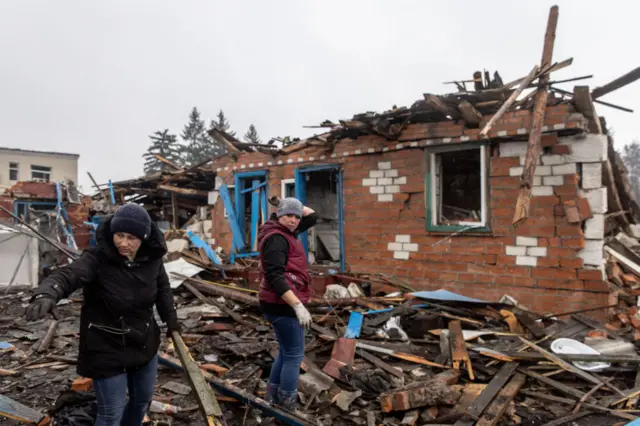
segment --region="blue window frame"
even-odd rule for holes
[[[246,243],[245,247],[252,253],[257,252],[257,230],[260,223],[264,223],[268,218],[267,200],[268,198],[267,171],[237,172],[234,177],[235,183],[235,206],[237,219],[242,238]],[[249,204],[250,206],[250,232],[249,239],[247,239],[247,229],[246,211]]]

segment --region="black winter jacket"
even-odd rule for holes
[[[43,281],[36,293],[59,300],[68,296],[79,288],[83,288],[84,302],[81,312],[79,350],[77,372],[82,376],[96,379],[110,377],[147,364],[157,352],[160,344],[160,331],[153,314],[154,303],[163,322],[167,322],[176,313],[168,277],[162,259],[167,250],[162,233],[154,223],[150,237],[143,242],[133,262],[120,255],[114,245],[110,229],[111,217],[97,229],[97,246],[84,252],[80,258],[54,272]]]

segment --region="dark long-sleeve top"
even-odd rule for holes
[[[290,289],[285,278],[285,270],[288,259],[289,245],[285,237],[278,234],[274,234],[265,241],[262,250],[262,259],[264,263],[265,273],[265,279],[279,298]],[[295,317],[295,313],[289,305],[285,304],[272,304],[261,301],[260,304],[263,312],[271,315]],[[298,226],[294,232],[296,236],[314,226],[318,222],[318,217],[317,213],[314,213],[302,218]],[[270,219],[277,220],[274,213]]]

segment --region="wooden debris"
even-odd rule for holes
[[[465,121],[468,128],[477,128],[479,125],[483,117],[482,113],[475,109],[471,103],[467,101],[463,101],[457,106],[462,116]]]
[[[486,410],[480,419],[476,424],[476,426],[494,426],[498,424],[508,407],[520,390],[524,384],[526,379],[525,375],[520,373],[516,373],[506,386],[501,390]]]
[[[449,337],[451,348],[451,358],[454,369],[459,370],[460,368],[460,363],[464,363],[466,367],[470,380],[474,379],[472,364],[468,353],[462,333],[461,322],[458,320],[454,320],[449,323]]]
[[[404,411],[407,410],[427,406],[435,406],[440,404],[451,405],[455,404],[461,393],[454,390],[450,385],[454,384],[457,380],[457,376],[445,375],[447,376],[436,377],[418,384],[414,384],[407,388],[397,389],[389,393],[380,394],[380,402],[383,412],[388,412],[400,410]]]
[[[536,94],[533,115],[533,124],[530,132],[521,181],[521,186],[516,205],[516,209],[512,223],[517,225],[528,217],[532,192],[534,171],[539,158],[541,149],[540,142],[548,96],[548,92],[547,88],[549,80],[549,74],[544,74],[539,78],[538,89]],[[542,70],[551,63],[558,17],[558,6],[553,6],[550,10],[545,39],[541,63]]]

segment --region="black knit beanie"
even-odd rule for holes
[[[147,211],[142,207],[136,204],[128,203],[119,207],[114,216],[111,222],[111,232],[113,233],[122,232],[131,234],[142,240],[147,239],[151,231],[151,219]]]

